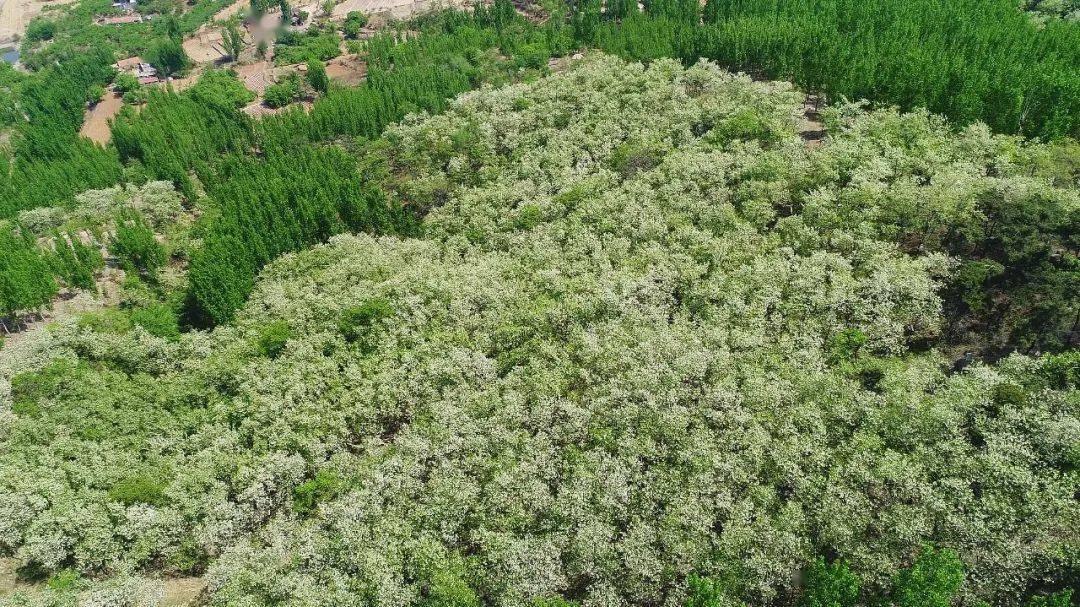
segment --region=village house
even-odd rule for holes
[[[114,66],[118,71],[134,75],[138,80],[141,85],[153,84],[161,81],[157,74],[157,70],[151,65],[138,56],[133,56],[116,62]]]

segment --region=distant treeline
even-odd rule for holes
[[[639,13],[637,3],[617,0],[570,0],[570,18],[577,40],[637,60],[674,56],[690,62],[704,56],[731,68],[778,79],[787,79],[833,98],[866,99],[907,109],[923,106],[960,124],[983,120],[996,132],[1051,138],[1080,135],[1080,23],[1057,20],[1038,26],[1010,0],[709,0],[701,11],[694,0],[646,0],[644,14]]]

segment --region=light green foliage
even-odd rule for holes
[[[301,80],[298,73],[293,72],[280,82],[270,85],[265,89],[263,98],[265,103],[268,107],[275,108],[283,107],[297,100],[301,93]]]
[[[302,32],[298,33],[287,32],[280,34],[276,42],[274,60],[277,65],[289,65],[303,63],[313,59],[319,61],[327,61],[341,54],[340,45],[340,38],[336,31],[324,32],[313,26],[307,33]]]
[[[825,600],[848,601],[855,576],[866,595],[913,601],[1016,604],[1033,584],[1064,583],[1075,569],[1078,409],[1072,358],[1018,355],[949,374],[945,356],[925,347],[943,332],[942,290],[957,265],[937,247],[906,249],[901,226],[964,222],[982,193],[1074,200],[1029,163],[1043,150],[975,128],[953,133],[928,115],[844,108],[822,148],[810,149],[794,134],[793,116],[803,99],[792,87],[664,59],[645,67],[600,56],[537,82],[469,93],[438,115],[412,115],[386,132],[362,166],[381,166],[391,200],[426,204],[419,238],[327,233],[306,250],[252,238],[252,246],[215,249],[223,256],[243,250],[267,256],[252,295],[224,326],[169,341],[141,331],[110,333],[63,323],[48,335],[47,352],[68,366],[20,397],[27,410],[0,413],[0,546],[24,563],[97,575],[159,565],[206,572],[211,605],[528,605],[563,599],[583,605],[770,605],[799,597],[798,573],[824,553],[843,561],[808,579]],[[266,357],[255,345],[265,330],[288,324],[287,346]],[[218,199],[250,213],[251,187],[217,188]],[[129,492],[126,506],[109,492],[138,474],[158,484]],[[712,133],[750,110],[766,128]],[[311,198],[266,195],[292,211]],[[261,176],[263,169],[237,161],[229,169]]]
[[[208,106],[226,109],[235,109],[243,107],[255,99],[256,95],[244,86],[232,70],[208,70],[199,77],[198,81],[187,93],[194,99]]]
[[[162,506],[165,502],[164,485],[152,475],[147,473],[138,473],[126,477],[111,486],[108,491],[108,497],[127,506],[138,504],[145,504],[153,506]]]
[[[144,306],[138,307],[130,311],[129,315],[133,325],[141,327],[147,331],[150,335],[171,340],[177,340],[180,335],[179,324],[176,312],[168,304],[155,303]]]
[[[312,89],[319,93],[326,93],[329,87],[329,79],[324,65],[321,61],[314,59],[309,59],[306,64],[307,70],[305,77],[308,84]]]
[[[271,358],[276,358],[284,349],[292,334],[287,322],[282,320],[272,322],[261,328],[258,336],[257,347],[261,355]]]
[[[320,470],[313,478],[297,486],[293,493],[293,510],[299,515],[304,516],[312,514],[320,503],[326,502],[336,497],[341,491],[343,482],[339,475],[329,470]]]
[[[136,76],[126,72],[117,74],[114,84],[116,90],[122,93],[126,93],[134,91],[138,89],[140,85]]]

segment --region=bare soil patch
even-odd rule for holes
[[[27,0],[0,0],[0,46],[13,45],[24,33],[29,22],[38,15],[48,6],[67,4],[75,0],[55,0],[49,1]]]
[[[326,67],[327,75],[334,81],[347,86],[354,86],[359,84],[365,79],[367,71],[366,62],[360,59],[358,55],[349,54],[339,57],[329,61]]]
[[[84,136],[101,145],[105,145],[110,141],[111,133],[108,122],[123,108],[123,100],[122,95],[114,91],[107,91],[101,100],[94,106],[86,111],[83,124],[80,130],[80,135]]]

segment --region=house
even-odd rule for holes
[[[128,73],[139,79],[140,84],[148,84],[155,83],[160,81],[157,75],[157,70],[151,65],[138,56],[133,56],[116,62],[114,66],[118,71]]]

